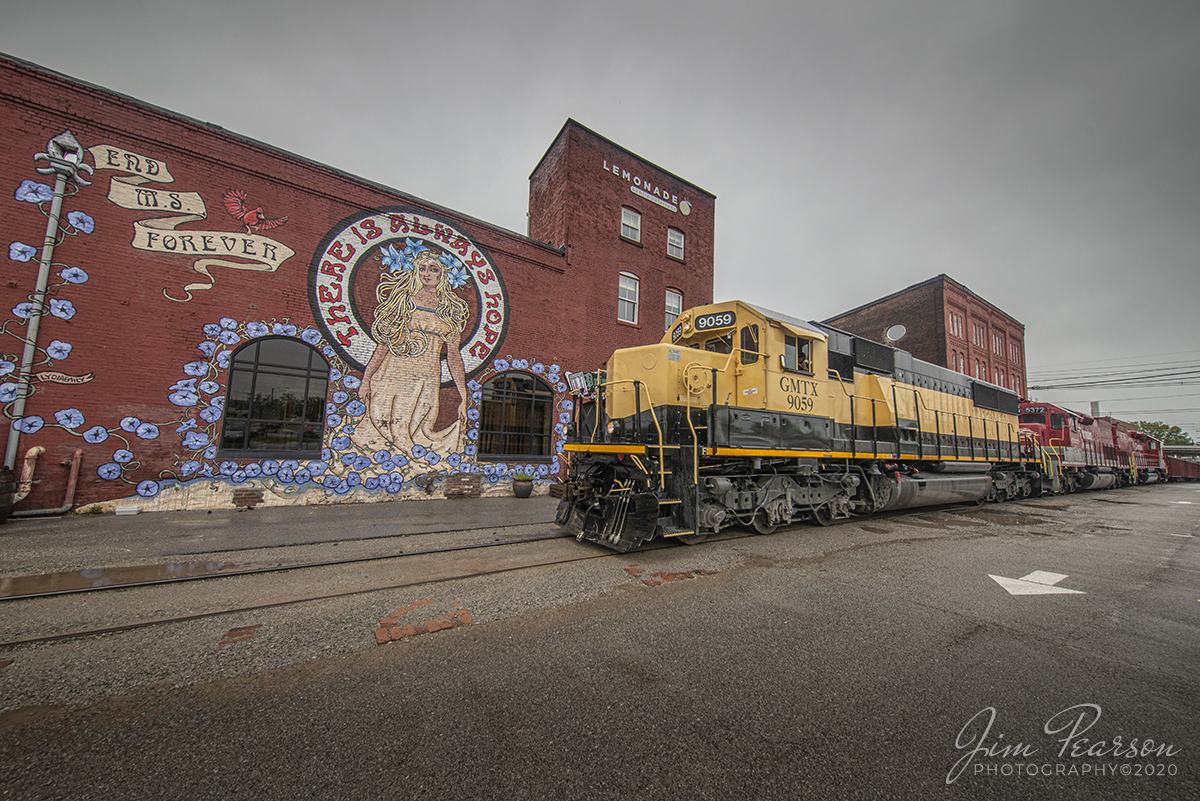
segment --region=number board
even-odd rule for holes
[[[1046,413],[1048,408],[1037,406],[1031,406],[1025,408],[1021,410],[1021,413]]]
[[[695,331],[706,331],[736,326],[736,315],[731,311],[710,314],[700,315],[695,319]]]

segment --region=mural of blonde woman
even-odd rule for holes
[[[469,312],[467,304],[452,291],[468,281],[468,272],[453,258],[409,239],[409,246],[400,252],[390,245],[381,251],[385,270],[376,288],[377,307],[371,333],[378,346],[365,369],[358,398],[366,405],[369,426],[360,424],[353,439],[367,449],[401,450],[412,456],[415,445],[443,456],[461,451],[468,400],[464,364],[459,347]],[[439,415],[443,347],[450,375],[461,398],[455,422],[440,430],[433,430]]]

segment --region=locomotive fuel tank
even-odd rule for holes
[[[1080,474],[1079,485],[1079,489],[1084,490],[1096,490],[1107,489],[1116,485],[1117,481],[1117,475],[1112,472],[1101,472],[1097,473],[1085,472]]]
[[[873,483],[876,496],[876,511],[886,511],[958,503],[972,503],[987,497],[993,487],[991,474],[960,474],[938,475],[920,473],[914,476],[898,474],[893,478],[884,478]]]

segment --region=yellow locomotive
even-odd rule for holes
[[[1018,438],[1018,397],[1007,390],[913,358],[909,353],[818,324],[808,323],[737,300],[686,310],[657,344],[615,351],[603,373],[594,374],[568,428],[569,471],[556,522],[575,535],[624,552],[656,537],[677,537],[692,543],[731,525],[748,525],[765,534],[784,524],[807,519],[823,525],[837,519],[895,509],[1032,494],[1037,488],[1037,470],[1023,463]]]

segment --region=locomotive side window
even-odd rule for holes
[[[1051,413],[1051,428],[1055,430],[1061,430],[1065,428],[1066,418],[1064,414],[1058,413]]]
[[[785,350],[782,356],[782,365],[785,370],[797,372],[811,373],[811,362],[812,344],[810,340],[789,335],[785,335]]]
[[[705,351],[723,354],[729,354],[732,350],[732,331],[730,333],[722,337],[707,340],[705,343]]]
[[[741,364],[750,364],[757,363],[759,359],[759,328],[756,324],[743,327],[741,330]]]

